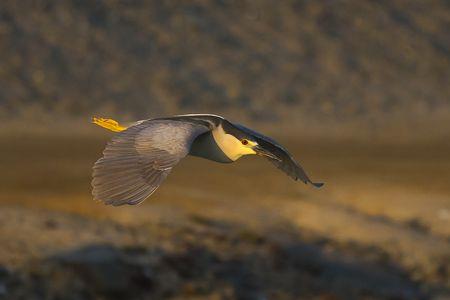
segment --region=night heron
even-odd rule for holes
[[[295,180],[300,180],[320,188],[323,183],[313,183],[302,168],[292,157],[285,148],[272,139],[243,126],[232,123],[220,116],[208,114],[191,114],[171,117],[150,119],[136,122],[127,128],[119,125],[116,121],[109,119],[93,118],[93,123],[119,133],[107,144],[102,157],[96,162],[93,168],[92,193],[95,199],[116,206],[126,204],[138,204],[151,195],[165,179],[176,164],[188,154],[222,163],[232,163],[244,155],[254,154],[266,157],[276,166]]]

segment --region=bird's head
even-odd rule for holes
[[[217,131],[213,132],[214,137],[217,143],[223,152],[232,160],[236,160],[244,155],[257,155],[264,156],[278,160],[278,158],[272,153],[262,145],[259,143],[257,138],[242,131],[234,127],[223,126],[225,127],[219,127]]]
[[[267,149],[266,149],[261,145],[257,142],[255,138],[250,136],[240,138],[241,148],[243,148],[243,152],[250,152],[247,154],[254,154],[267,157],[278,160],[278,159],[280,159]]]

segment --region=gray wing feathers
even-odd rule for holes
[[[108,144],[103,153],[103,157],[96,162],[93,169],[92,192],[94,199],[116,206],[126,204],[136,204],[142,202],[154,192],[169,174],[171,170],[182,158],[186,156],[193,141],[198,135],[209,130],[208,128],[200,125],[174,121],[162,120],[148,120],[136,124],[115,136]]]

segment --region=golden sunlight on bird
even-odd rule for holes
[[[191,114],[138,121],[127,128],[112,119],[93,118],[93,123],[118,133],[108,144],[103,153],[103,157],[96,162],[93,168],[92,192],[94,199],[116,206],[126,204],[134,205],[140,203],[150,196],[162,183],[177,163],[187,155],[197,156],[220,163],[229,163],[234,162],[244,155],[257,155],[265,157],[294,180],[299,180],[317,187],[322,187],[323,183],[315,183],[311,181],[301,166],[293,158],[288,151],[274,140],[241,125],[232,123],[220,116],[208,114]]]

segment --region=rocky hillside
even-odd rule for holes
[[[33,104],[66,113],[77,114],[107,107],[140,115],[151,115],[196,110],[209,111],[244,108],[256,116],[262,116],[269,110],[280,113],[285,109],[343,117],[409,108],[424,111],[432,111],[449,102],[450,90],[450,8],[446,0],[420,1],[361,1],[357,0],[337,1],[252,1],[239,0],[193,1],[96,1],[82,0],[42,1],[1,1],[0,6],[0,102],[3,111],[17,111],[25,105]]]

